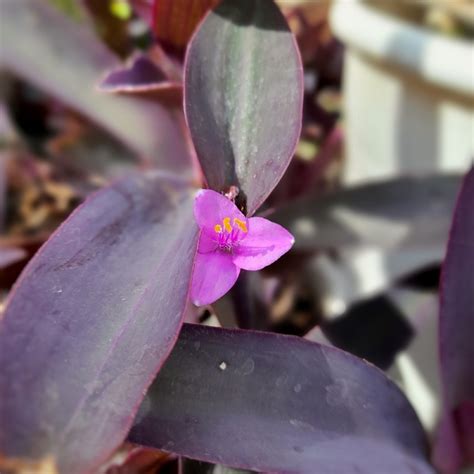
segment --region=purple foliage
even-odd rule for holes
[[[328,115],[309,92],[311,127],[318,122],[330,138],[304,176],[297,170],[266,205],[283,205],[270,220],[255,214],[279,182],[293,157],[302,126],[303,72],[298,46],[280,9],[273,0],[225,0],[208,13],[189,42],[184,63],[169,59],[156,43],[123,66],[87,25],[68,19],[43,0],[1,0],[4,39],[0,67],[29,82],[76,112],[111,134],[140,156],[152,157],[155,172],[140,169],[86,199],[50,237],[24,269],[0,315],[0,472],[17,463],[46,461],[52,472],[76,474],[94,472],[126,440],[184,457],[265,472],[338,474],[343,473],[426,474],[435,472],[428,460],[428,439],[413,407],[396,384],[372,364],[327,344],[320,331],[329,322],[319,313],[310,336],[323,344],[288,335],[183,324],[187,313],[198,322],[230,302],[242,327],[272,329],[261,314],[278,320],[278,292],[298,306],[310,305],[284,280],[303,279],[306,294],[325,281],[306,281],[305,265],[325,253],[327,266],[353,248],[378,248],[392,255],[400,270],[397,250],[435,249],[435,254],[445,242],[458,177],[446,176],[400,178],[324,195],[306,193],[323,178],[343,137],[333,115]],[[434,458],[437,466],[449,474],[474,459],[474,344],[474,167],[467,175],[457,204],[443,272],[440,341],[445,408]],[[28,254],[12,245],[0,248],[0,270]],[[150,22],[156,0],[131,0],[136,11]],[[193,176],[193,147],[203,176]],[[262,273],[241,274],[241,270],[260,271],[285,256]],[[175,106],[184,91],[184,113]],[[359,318],[354,333],[365,332]],[[69,145],[73,132],[60,137]],[[357,341],[366,348],[369,334]],[[232,293],[215,303],[237,283]],[[420,264],[408,262],[409,272]],[[35,42],[24,40],[27,30]],[[304,44],[310,51],[311,35]]]
[[[192,216],[192,196],[185,182],[156,173],[131,177],[98,193],[85,202],[57,231],[26,267],[11,296],[0,326],[0,451],[4,456],[37,458],[53,455],[61,471],[71,473],[90,471],[100,463],[125,437],[144,392],[170,351],[179,332],[186,304],[193,257],[197,241],[197,229]]]
[[[461,180],[461,176],[435,175],[420,177],[404,177],[381,182],[370,183],[328,193],[322,196],[314,192],[283,206],[272,216],[274,220],[290,230],[296,237],[295,247],[301,250],[316,249],[332,249],[353,246],[370,246],[388,249],[399,247],[421,248],[423,246],[444,246],[449,231],[450,217],[454,209],[456,194]],[[310,224],[306,229],[297,226],[303,219]]]
[[[226,1],[209,13],[189,44],[185,64],[184,103],[187,121],[208,186],[214,190],[227,192],[230,186],[237,186],[241,193],[237,201],[246,206],[246,215],[252,215],[260,206],[281,178],[289,163],[300,135],[303,94],[303,74],[301,61],[295,41],[282,14],[272,1],[246,0],[238,3]],[[281,57],[285,58],[285,68],[281,67]]]
[[[23,1],[11,0],[2,0],[2,39],[0,59],[0,67],[16,73],[83,114],[108,131],[139,154],[152,158],[159,168],[181,173],[192,174],[189,157],[180,127],[166,110],[154,101],[139,101],[132,97],[112,96],[99,93],[95,86],[105,70],[115,69],[120,66],[119,60],[86,28],[61,15],[42,0]],[[34,38],[34,42],[25,41],[25,31]]]
[[[434,456],[436,464],[443,472],[456,473],[463,464],[474,463],[474,372],[473,368],[474,354],[474,345],[472,339],[474,332],[474,167],[467,174],[461,189],[454,216],[445,260],[443,266],[441,286],[441,302],[439,340],[442,377],[444,392],[444,418],[441,424]]]
[[[182,99],[182,87],[181,83],[174,80],[170,80],[164,72],[147,55],[139,53],[134,56],[130,59],[130,64],[113,70],[108,73],[100,83],[98,87],[103,92],[129,94],[149,94],[149,98],[155,98],[164,100],[175,97],[177,102]]]
[[[109,92],[132,91],[136,90],[153,88],[158,86],[166,80],[166,76],[145,54],[139,54],[131,59],[131,63],[128,66],[114,70],[107,74],[99,86],[101,90]]]
[[[191,325],[184,325],[177,344],[154,383],[140,409],[129,440],[198,459],[266,472],[316,472],[323,474],[354,472],[374,472],[388,474],[432,473],[433,469],[426,462],[426,442],[424,433],[413,410],[399,389],[376,368],[339,350],[293,337],[253,331],[229,330]]]

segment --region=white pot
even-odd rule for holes
[[[471,42],[447,38],[385,14],[357,0],[337,0],[331,10],[331,22],[334,32],[347,46],[345,62],[344,83],[345,117],[347,133],[347,163],[345,179],[348,183],[384,178],[399,174],[424,174],[436,171],[466,171],[474,158],[474,46]]]

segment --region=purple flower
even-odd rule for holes
[[[261,217],[246,218],[233,202],[224,196],[212,190],[200,190],[195,198],[194,209],[194,215],[201,232],[192,280],[191,291],[191,298],[194,304],[199,305],[210,304],[218,299],[231,289],[238,277],[241,269],[248,270],[259,270],[274,262],[291,248],[294,242],[293,236],[284,228]]]

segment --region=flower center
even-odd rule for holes
[[[218,239],[217,241],[220,249],[231,253],[233,248],[242,237],[240,234],[241,232],[246,233],[248,232],[247,226],[245,222],[237,218],[233,218],[233,223],[231,224],[231,217],[225,217],[222,222],[222,224],[217,224],[213,227],[217,235]]]

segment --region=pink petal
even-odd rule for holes
[[[198,252],[202,254],[209,254],[207,253],[215,252],[218,247],[218,242],[213,238],[209,235],[203,232],[201,232],[198,248]]]
[[[232,261],[231,255],[219,252],[205,253],[205,254],[197,252],[196,256],[195,263],[191,286],[191,299],[195,305],[200,306],[213,303],[229,291],[236,281],[241,270],[235,266]]]
[[[246,223],[247,219],[232,201],[217,192],[210,190],[200,190],[196,196],[194,204],[194,213],[197,224],[203,230],[210,235],[214,235],[215,231],[214,228],[216,224],[222,225],[224,218],[229,217],[231,222],[236,218]]]
[[[248,234],[234,250],[233,261],[235,265],[242,269],[249,270],[258,270],[267,266],[274,262],[290,249],[294,242],[293,236],[283,227],[266,219],[259,217],[253,217],[248,220]]]

